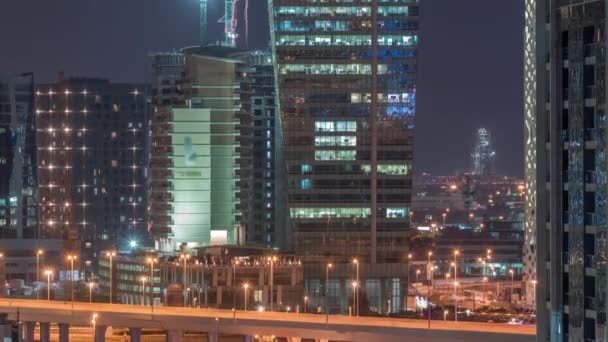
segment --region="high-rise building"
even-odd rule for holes
[[[280,121],[276,115],[276,100],[274,66],[271,53],[263,51],[252,51],[242,53],[235,56],[243,62],[241,67],[243,78],[240,89],[241,97],[241,114],[240,137],[242,154],[241,159],[241,206],[243,210],[242,224],[245,228],[247,243],[271,247],[287,248],[290,244],[289,230],[286,226],[285,181],[284,166],[281,153],[282,147]]]
[[[479,128],[476,133],[474,146],[471,154],[473,167],[473,175],[486,176],[494,173],[494,161],[496,153],[495,152],[492,145],[490,132],[484,128]]]
[[[25,74],[15,77],[0,78],[0,239],[27,238],[35,238],[39,237],[38,230],[37,195],[38,188],[36,148],[36,131],[34,107],[34,79],[32,74]]]
[[[418,0],[411,0],[326,3],[322,2],[294,2],[290,0],[272,0],[269,5],[278,82],[277,86],[288,187],[288,207],[293,230],[294,252],[306,262],[323,262],[344,263],[332,269],[329,285],[329,310],[334,311],[338,306],[345,313],[345,300],[338,295],[348,293],[352,276],[352,258],[357,258],[366,274],[361,287],[366,291],[369,303],[381,312],[402,311],[405,274],[396,265],[407,260],[411,197],[416,89],[416,55],[418,39]],[[309,293],[324,293],[319,288],[325,277],[325,266],[320,270],[305,273]]]
[[[55,237],[70,241],[69,248],[78,253],[84,270],[94,272],[95,254],[111,246],[125,247],[132,241],[142,244],[147,237],[146,221],[147,205],[147,148],[146,144],[147,120],[146,85],[112,83],[106,80],[86,78],[74,78],[64,79],[62,74],[57,82],[37,86],[36,97],[39,192],[40,220],[42,237]]]
[[[239,70],[240,61],[232,57],[233,49],[219,46],[183,49],[185,57],[184,76],[181,85],[186,100],[183,105],[160,107],[152,114],[151,139],[150,228],[157,242],[157,248],[163,251],[174,251],[184,244],[190,247],[240,243],[244,242],[244,233],[240,226],[241,216],[239,183],[240,179],[239,162],[240,152],[238,148],[240,97],[239,93],[241,74]]]
[[[528,132],[528,141],[536,140],[536,158],[526,165],[535,173],[536,209],[532,218],[536,218],[537,275],[536,284],[538,341],[608,341],[607,313],[608,309],[607,205],[606,198],[606,119],[606,100],[607,96],[606,77],[606,22],[607,0],[571,1],[559,0],[528,2],[536,23],[529,16],[527,33],[532,35],[535,45],[535,53],[528,55],[526,75],[532,83],[526,95],[536,99],[525,103],[529,111],[528,123],[534,122],[536,130]]]
[[[153,53],[148,56],[149,70],[151,77],[150,85],[151,89],[152,104],[155,106],[169,106],[175,104],[180,104],[184,102],[183,94],[179,87],[184,69],[185,58],[183,54],[179,52],[160,52],[158,53]]]

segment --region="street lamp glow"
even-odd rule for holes
[[[138,246],[138,245],[137,241],[133,240],[131,240],[129,244],[131,248],[134,248]]]

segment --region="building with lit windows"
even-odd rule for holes
[[[285,0],[272,0],[269,5],[278,84],[278,93],[288,187],[288,204],[293,234],[294,251],[305,264],[306,287],[313,301],[321,302],[326,291],[329,295],[329,311],[347,312],[347,304],[338,294],[350,291],[354,272],[351,260],[356,257],[361,264],[361,290],[366,293],[369,307],[380,313],[403,311],[406,278],[403,263],[407,258],[412,179],[412,168],[416,98],[416,55],[418,39],[418,0],[339,1],[317,2]],[[329,283],[325,284],[325,262],[335,263],[331,270]]]
[[[0,239],[29,238],[38,238],[37,190],[36,133],[34,106],[34,79],[32,74],[26,74],[14,77],[0,78]]]
[[[151,122],[151,154],[150,169],[151,173],[150,194],[150,229],[156,240],[158,249],[165,252],[177,251],[183,243],[191,247],[219,244],[235,244],[244,242],[244,233],[240,223],[241,217],[239,179],[239,143],[237,139],[239,122],[240,99],[239,92],[241,75],[239,69],[240,61],[230,55],[236,51],[230,47],[184,48],[185,60],[184,76],[182,84],[186,100],[184,104],[158,108],[153,114]]]
[[[607,0],[571,1],[528,1],[527,25],[527,51],[526,116],[528,127],[536,128],[528,133],[526,141],[535,143],[533,158],[526,165],[534,183],[535,211],[529,212],[528,219],[535,219],[536,234],[527,243],[536,248],[537,257],[535,282],[537,305],[537,341],[608,341],[607,313],[608,309],[608,283],[607,234],[606,230],[608,210],[606,199],[606,101],[607,97],[606,78],[606,48],[607,44],[606,23],[608,4]]]
[[[66,248],[79,255],[78,262],[87,273],[95,271],[95,255],[102,249],[112,246],[121,247],[133,240],[144,243],[147,233],[146,221],[147,193],[146,181],[147,149],[146,142],[147,122],[146,85],[112,83],[104,79],[81,78],[65,78],[61,75],[56,83],[37,85],[36,90],[36,110],[39,188],[39,206],[42,238],[52,237],[70,241]]]
[[[185,58],[183,54],[179,52],[160,52],[158,53],[153,53],[148,56],[149,69],[151,76],[151,90],[152,104],[156,106],[166,106],[183,103],[184,99],[183,95],[179,88],[184,68]]]

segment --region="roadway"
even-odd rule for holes
[[[272,312],[242,311],[172,307],[150,307],[116,304],[90,303],[54,301],[13,299],[0,298],[0,312],[9,314],[9,319],[15,320],[60,323],[67,323],[73,326],[89,326],[94,313],[97,313],[97,325],[127,328],[132,327],[180,331],[207,332],[225,334],[278,336],[312,338],[345,341],[386,341],[430,342],[487,341],[499,342],[506,341],[530,342],[535,341],[535,326],[472,322],[432,321],[428,330],[426,320],[368,317],[354,317],[330,315],[327,323],[325,315]]]

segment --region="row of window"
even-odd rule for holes
[[[371,16],[371,7],[367,6],[358,7],[354,6],[345,7],[347,6],[279,6],[276,10],[276,14],[281,15],[310,16],[311,17],[324,16]],[[385,16],[398,15],[402,16],[417,15],[418,10],[414,6],[410,12],[410,6],[378,6],[378,16]]]
[[[365,64],[353,63],[351,64],[283,64],[279,66],[279,73],[283,75],[290,73],[303,73],[311,75],[369,75],[373,72],[370,64]],[[378,74],[382,75],[387,73],[387,65],[383,64],[378,64]]]
[[[315,121],[315,132],[357,132],[357,121]]]
[[[378,101],[381,103],[415,103],[415,93],[401,93],[403,94],[395,93],[391,93],[386,96],[382,93],[378,93]],[[351,93],[351,103],[371,103],[371,93]]]
[[[379,164],[377,167],[378,174],[385,175],[393,175],[397,176],[408,175],[411,171],[411,165],[399,164]],[[365,165],[361,165],[361,170],[367,175],[371,173],[371,165],[367,164],[363,164]]]
[[[322,150],[320,151],[315,151],[315,160],[320,161],[329,161],[336,160],[347,161],[351,161],[356,160],[356,151],[352,150]]]
[[[279,46],[370,46],[372,41],[371,36],[367,34],[362,35],[283,35],[277,40],[276,45]],[[380,35],[378,38],[378,46],[413,46],[417,44],[418,40],[416,35]]]
[[[315,136],[315,146],[356,146],[356,136]]]
[[[291,218],[312,219],[332,217],[337,218],[347,218],[366,217],[370,217],[371,213],[371,208],[291,208],[290,211]]]

